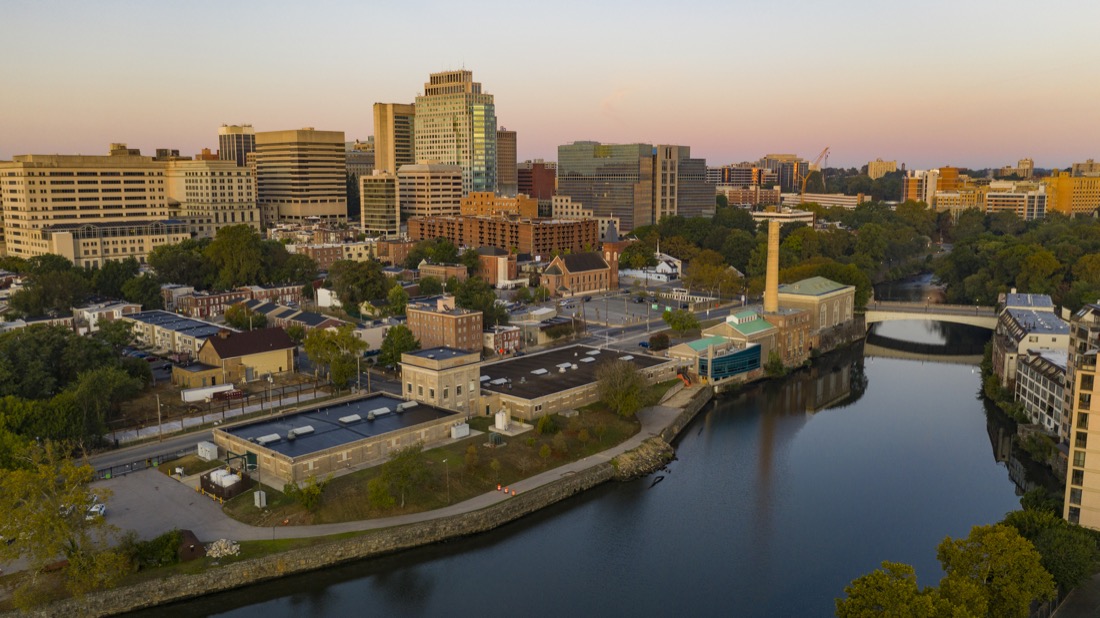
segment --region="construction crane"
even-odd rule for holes
[[[806,185],[811,172],[816,171],[820,172],[822,176],[822,182],[824,186],[823,163],[827,165],[828,158],[830,151],[830,147],[826,146],[812,163],[809,164],[808,169],[808,173],[802,178],[800,196],[805,194]]]

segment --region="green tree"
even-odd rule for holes
[[[370,480],[367,485],[368,493],[368,504],[373,508],[381,510],[391,509],[397,502],[389,491],[385,477],[379,476]]]
[[[132,322],[124,320],[101,320],[97,322],[97,330],[92,334],[93,338],[101,341],[115,350],[119,351],[133,342],[135,335]]]
[[[228,325],[239,330],[252,330],[265,328],[267,324],[267,320],[266,315],[255,311],[248,307],[245,303],[241,302],[233,305],[226,309],[224,317]]]
[[[883,561],[882,568],[853,580],[844,590],[846,597],[836,599],[836,617],[841,618],[869,618],[873,616],[885,618],[932,618],[942,615],[936,612],[937,596],[934,590],[922,592],[918,587],[913,567],[906,564]]]
[[[1064,592],[1075,588],[1100,569],[1100,553],[1095,536],[1083,528],[1069,523],[1057,514],[1044,510],[1011,511],[1005,518],[1003,523],[1014,528],[1021,536],[1030,541],[1041,556],[1041,564],[1053,577],[1057,586]]]
[[[400,363],[402,354],[420,349],[420,343],[406,325],[398,325],[388,329],[383,338],[378,361],[380,365],[395,366]]]
[[[467,447],[464,457],[464,461],[467,473],[476,470],[480,459],[476,445],[471,445]]]
[[[367,343],[355,336],[354,328],[351,324],[332,329],[316,329],[309,332],[304,339],[303,346],[307,355],[313,363],[327,366],[331,382],[339,389],[343,388],[356,373],[356,360],[367,347]]]
[[[341,260],[334,263],[329,270],[329,280],[341,303],[346,307],[358,307],[365,301],[384,299],[393,283],[383,273],[381,264],[375,261],[361,262],[356,262],[348,260]]]
[[[404,508],[408,492],[427,481],[429,474],[426,460],[422,451],[422,444],[418,443],[394,452],[389,461],[382,465],[381,475],[392,490],[399,494],[399,507]]]
[[[208,287],[213,282],[216,270],[211,260],[204,255],[204,250],[210,241],[185,240],[180,243],[155,247],[148,255],[147,262],[154,270],[160,280],[166,283],[173,283],[192,286],[200,289]]]
[[[419,293],[426,296],[431,295],[437,295],[443,293],[443,283],[437,278],[430,276],[422,277],[419,281]]]
[[[601,362],[596,372],[598,393],[602,402],[619,415],[625,418],[631,418],[642,408],[652,403],[649,399],[649,391],[647,381],[634,364],[628,361],[616,361]]]
[[[989,615],[1008,618],[1016,617],[1027,618],[1032,601],[1047,600],[1055,595],[1054,579],[1042,566],[1041,557],[1032,544],[1018,534],[1014,527],[998,524],[987,526],[974,526],[968,538],[955,540],[948,537],[938,546],[937,556],[946,574],[940,584],[941,594],[946,598],[957,600],[959,595],[954,591],[966,588],[967,584],[977,587],[986,601]]]
[[[772,348],[769,352],[768,359],[764,366],[765,372],[769,377],[781,377],[786,375],[787,370],[778,351]]]
[[[508,313],[502,304],[498,302],[497,296],[489,284],[479,277],[470,277],[466,281],[458,283],[457,286],[448,286],[454,293],[456,305],[463,308],[482,312],[483,327],[487,328],[498,325],[507,325],[509,318]]]
[[[20,559],[26,560],[32,573],[41,573],[46,567],[62,558],[70,561],[65,573],[67,589],[78,597],[91,590],[112,587],[129,571],[126,559],[109,549],[109,536],[112,530],[101,518],[86,518],[85,514],[93,503],[93,494],[100,499],[108,498],[108,491],[88,489],[95,473],[89,465],[77,463],[63,454],[64,449],[48,442],[41,446],[26,444],[14,458],[17,466],[0,470],[0,533],[6,538],[20,539],[15,543],[0,543],[0,562],[7,563]],[[29,587],[34,585],[35,577],[23,579],[23,587],[14,594],[17,604],[32,598]]]
[[[539,450],[539,455],[542,459],[546,460],[551,456],[552,452],[551,448],[549,444],[543,444]]]
[[[665,311],[662,316],[663,321],[674,331],[681,337],[687,332],[700,328],[699,322],[695,315],[689,311],[681,309],[670,311]]]
[[[140,265],[133,256],[122,260],[109,260],[93,272],[91,284],[97,294],[111,298],[118,298],[122,296],[125,283],[139,274]]]
[[[301,345],[305,338],[306,334],[304,327],[297,324],[292,324],[285,329],[288,335],[295,344]]]
[[[654,254],[654,249],[646,244],[641,242],[635,242],[627,246],[620,255],[619,262],[621,268],[641,270],[639,269],[654,267],[657,265],[657,260]]]
[[[264,251],[259,233],[250,226],[242,224],[224,227],[218,230],[214,239],[205,249],[203,253],[217,273],[214,284],[217,288],[228,289],[244,285],[253,285],[265,281]]]
[[[318,481],[315,475],[309,474],[304,485],[300,486],[296,483],[288,483],[284,485],[284,494],[294,499],[308,511],[313,512],[319,507],[322,501],[324,489],[331,480],[331,475],[322,481]]]
[[[126,281],[121,287],[122,297],[127,301],[140,304],[144,310],[163,309],[163,300],[160,285],[155,276],[148,274],[142,274]]]
[[[387,297],[388,301],[387,311],[392,315],[405,315],[406,306],[409,300],[409,296],[402,286],[397,285],[390,289]]]
[[[78,381],[73,387],[73,391],[83,416],[84,436],[98,436],[106,433],[108,423],[118,412],[122,402],[136,396],[142,389],[141,381],[131,376],[120,368],[109,366],[89,370],[80,374]]]
[[[281,282],[292,283],[307,283],[316,279],[318,273],[318,269],[314,260],[305,254],[296,253],[289,255],[282,267],[273,280]]]

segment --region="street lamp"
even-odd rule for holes
[[[445,466],[446,489],[447,493],[447,504],[450,505],[451,501],[449,489],[449,466],[447,466],[448,458],[441,461]]]

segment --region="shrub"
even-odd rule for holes
[[[551,456],[551,449],[549,445],[543,444],[539,451],[540,458],[547,459]]]
[[[669,338],[667,334],[663,333],[658,333],[653,335],[649,338],[650,350],[657,351],[663,350],[669,348]]]
[[[120,544],[120,550],[128,556],[137,569],[153,568],[175,564],[179,561],[178,549],[182,541],[182,534],[178,529],[174,529],[147,541],[138,541],[135,534],[128,534]]]
[[[551,443],[554,451],[558,452],[560,454],[565,454],[568,450],[568,445],[564,434],[558,433],[560,434],[555,435]]]
[[[544,435],[552,434],[558,431],[557,425],[551,415],[546,415],[538,419],[536,426],[536,430],[539,434]]]

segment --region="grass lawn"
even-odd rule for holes
[[[258,526],[319,524],[385,517],[431,510],[462,501],[495,489],[498,484],[507,485],[550,469],[594,454],[621,442],[636,433],[641,427],[636,419],[622,419],[600,404],[585,408],[573,418],[551,415],[558,431],[541,435],[533,430],[516,437],[505,438],[505,445],[494,447],[489,444],[489,433],[484,433],[455,443],[425,451],[423,457],[427,471],[427,481],[409,492],[402,507],[400,495],[395,495],[396,503],[392,508],[375,508],[368,503],[368,482],[382,473],[380,465],[331,480],[324,490],[321,504],[311,513],[281,492],[267,490],[268,508],[261,510],[255,509],[251,490],[229,501],[223,506],[228,515],[245,523]],[[488,417],[476,417],[470,421],[473,429],[486,432],[492,420]],[[670,386],[669,382],[651,388],[662,393]],[[494,469],[494,459],[500,465]]]

